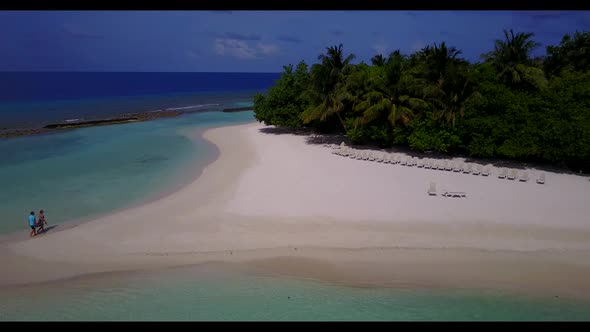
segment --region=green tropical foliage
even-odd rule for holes
[[[470,63],[462,58],[460,50],[443,43],[429,45],[417,52],[406,56],[397,49],[386,57],[381,54],[373,56],[370,65],[365,63],[353,64],[354,55],[345,55],[342,45],[328,47],[325,54],[318,56],[319,62],[309,67],[302,61],[295,69],[290,65],[285,67],[281,77],[266,95],[256,95],[254,102],[255,119],[266,124],[287,127],[310,127],[323,132],[344,133],[356,144],[374,144],[382,147],[407,146],[414,150],[464,154],[481,158],[499,158],[550,163],[590,172],[590,32],[579,32],[564,36],[559,46],[547,46],[547,56],[533,58],[531,53],[538,45],[530,34],[504,30],[504,38],[495,41],[492,51],[482,56],[484,62]]]
[[[337,46],[328,47],[325,55],[323,54],[317,58],[322,62],[311,67],[311,82],[308,94],[311,103],[301,115],[304,125],[316,120],[324,121],[334,115],[338,116],[337,117],[345,130],[346,126],[341,115],[346,109],[347,101],[351,99],[350,91],[346,87],[346,80],[353,68],[350,62],[355,58],[353,54],[344,57],[342,44]]]
[[[541,88],[545,87],[547,83],[542,68],[537,67],[533,58],[531,58],[531,52],[540,45],[532,40],[534,33],[516,33],[512,30],[508,31],[504,30],[504,40],[499,39],[495,41],[495,47],[493,51],[484,56],[486,60],[495,66],[501,80],[505,83],[514,88],[519,87],[523,88],[530,87]]]

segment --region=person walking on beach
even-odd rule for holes
[[[35,236],[37,235],[36,230],[36,220],[35,213],[32,211],[31,210],[29,217],[29,225],[31,229],[30,236],[31,237]]]
[[[45,219],[44,212],[43,210],[40,210],[39,215],[38,222],[37,226],[40,228],[36,231],[39,233],[40,232],[44,232],[44,225],[47,225],[47,223]]]

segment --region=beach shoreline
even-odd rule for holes
[[[586,190],[573,175],[551,174],[552,185],[543,187],[530,183],[507,183],[495,178],[484,179],[454,174],[432,175],[425,170],[346,159],[333,155],[327,147],[308,145],[302,136],[265,134],[260,131],[264,126],[257,123],[209,129],[201,134],[219,150],[217,157],[186,185],[158,199],[33,239],[12,239],[0,242],[0,262],[6,269],[0,276],[0,287],[12,287],[103,273],[140,270],[216,262],[249,266],[270,273],[355,285],[370,285],[376,287],[399,287],[418,286],[514,289],[576,297],[590,298],[590,263],[583,258],[590,252],[590,227],[580,217],[590,212],[575,195],[585,194]],[[528,194],[545,203],[563,190],[558,185],[572,189],[567,204],[555,204],[555,210],[531,211],[526,199],[519,201],[525,211],[509,213],[515,206],[504,203],[508,213],[494,212],[494,204],[505,195],[501,190],[512,191],[512,198]],[[433,177],[452,185],[461,185],[471,190],[487,187],[492,194],[484,195],[475,193],[465,201],[426,196],[425,185]],[[565,222],[555,223],[555,215],[564,216]],[[396,185],[379,186],[385,179]],[[345,198],[356,192],[360,197]],[[486,218],[472,218],[487,213]]]

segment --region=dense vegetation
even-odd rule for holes
[[[374,144],[384,147],[403,145],[419,151],[431,150],[446,153],[460,153],[482,158],[497,158],[543,162],[569,167],[573,170],[590,171],[590,32],[578,32],[564,37],[558,46],[549,46],[544,57],[531,57],[531,51],[539,45],[533,41],[531,33],[516,33],[506,30],[502,39],[496,40],[493,51],[483,55],[480,63],[470,63],[462,58],[460,51],[443,43],[430,45],[411,55],[405,55],[397,50],[388,56],[377,55],[371,59],[371,64],[352,64],[354,55],[345,56],[342,45],[327,48],[327,53],[319,56],[319,63],[310,66],[301,61],[296,67],[286,65],[281,77],[266,95],[255,95],[254,110],[256,119],[267,124],[285,127],[311,127],[321,132],[344,133],[356,144]]]

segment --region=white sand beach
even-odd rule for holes
[[[265,126],[256,123],[208,130],[203,135],[220,149],[220,157],[207,167],[199,178],[176,192],[153,202],[35,238],[16,237],[0,242],[1,286],[46,281],[92,273],[215,262],[248,264],[264,271],[338,282],[398,286],[413,285],[471,287],[500,287],[544,291],[590,297],[590,200],[590,183],[586,177],[548,172],[544,186],[534,182],[539,171],[530,168],[531,181],[523,182],[498,179],[496,170],[488,177],[355,160],[331,154],[331,149],[320,144],[307,144],[305,135],[261,133]],[[438,189],[467,192],[466,198],[449,198],[427,195],[429,182],[436,182]]]

